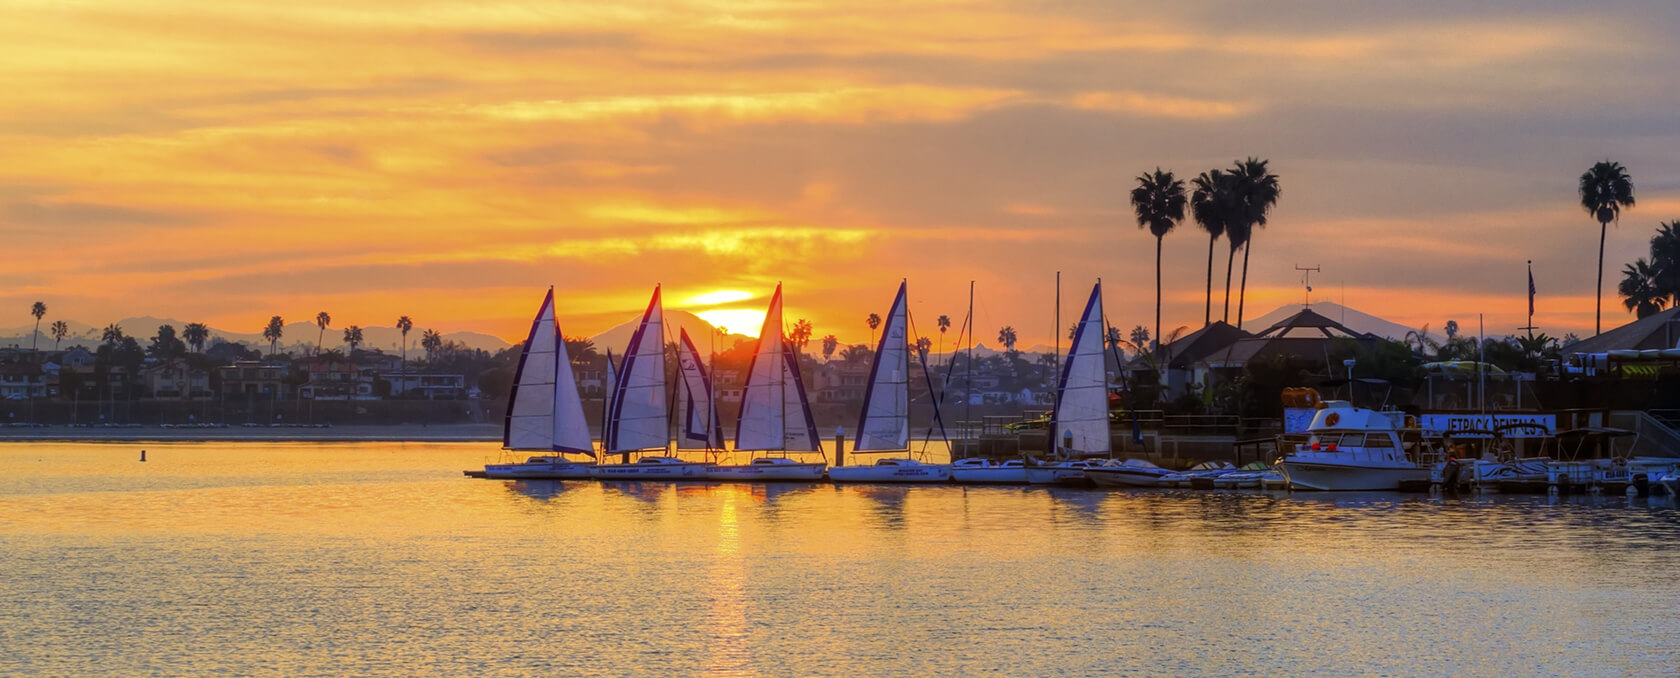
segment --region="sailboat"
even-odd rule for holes
[[[698,357],[698,353],[685,329],[679,329],[679,340],[677,344],[678,376],[676,410],[679,421],[675,447],[680,450],[704,450],[711,454],[723,451],[725,447],[720,418],[717,410],[711,378]]]
[[[628,462],[631,454],[653,449],[668,450],[670,443],[670,425],[663,336],[664,328],[660,288],[656,287],[642,320],[633,334],[617,375],[603,448],[605,454],[624,454],[624,463],[595,465],[593,477],[605,480],[667,480],[704,479],[705,464],[666,456],[642,456],[633,463]]]
[[[712,465],[707,470],[708,479],[730,481],[814,481],[822,478],[827,463],[798,461],[784,456],[789,452],[820,452],[818,437],[795,355],[782,332],[782,291],[778,284],[765,317],[742,397],[735,449],[739,452],[782,452],[783,457],[761,456],[743,465]]]
[[[1111,448],[1109,429],[1107,377],[1103,343],[1105,324],[1102,308],[1100,281],[1094,286],[1078,325],[1058,382],[1056,403],[1047,432],[1049,445],[1057,446],[1052,455],[1057,461],[1027,467],[1027,481],[1033,484],[1083,485],[1087,483],[1087,473],[1095,465],[1079,458],[1107,454]]]
[[[507,450],[539,450],[553,454],[533,456],[522,462],[485,465],[485,477],[495,479],[579,479],[590,478],[593,462],[579,462],[566,458],[565,454],[594,455],[592,442],[567,351],[555,317],[552,287],[541,304],[522,350],[509,396],[508,410],[504,424],[503,448]]]
[[[854,453],[909,451],[909,404],[908,389],[910,348],[906,302],[907,282],[902,282],[887,317],[871,369],[853,448]],[[837,466],[829,469],[829,478],[836,482],[903,483],[947,482],[951,476],[951,465],[926,464],[906,456],[901,458],[884,458],[869,466]]]

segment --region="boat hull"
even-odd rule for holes
[[[556,464],[487,464],[483,472],[483,477],[490,479],[592,479],[595,463],[558,463]]]
[[[730,482],[812,481],[821,481],[828,466],[823,463],[806,463],[801,464],[751,465],[716,465],[707,467],[705,474],[708,480]]]
[[[677,464],[608,464],[595,466],[590,477],[602,480],[707,480],[707,464],[696,462]]]
[[[949,466],[941,465],[918,465],[914,466],[859,466],[831,467],[828,471],[829,480],[839,483],[942,483],[949,482],[951,478],[951,470]]]
[[[1290,486],[1296,489],[1328,491],[1398,491],[1402,482],[1430,482],[1430,468],[1395,466],[1362,466],[1335,464],[1320,462],[1303,462],[1284,459],[1279,465]]]
[[[1139,471],[1117,467],[1099,467],[1085,470],[1085,475],[1092,483],[1099,487],[1127,487],[1150,488],[1160,487],[1164,473],[1153,473],[1145,471]]]
[[[1090,487],[1091,483],[1085,474],[1085,468],[1079,467],[1068,467],[1046,466],[1044,467],[1029,467],[1025,469],[1027,483],[1035,485],[1053,485],[1071,487]]]
[[[1010,485],[1026,484],[1028,480],[1027,468],[1018,466],[1008,467],[952,468],[950,472],[950,477],[953,482],[961,484],[977,484]]]

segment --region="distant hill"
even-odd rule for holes
[[[675,341],[679,330],[685,330],[698,351],[706,352],[710,350],[709,337],[715,329],[710,323],[687,311],[666,309],[664,313],[667,331],[671,336],[661,341]],[[597,351],[603,354],[610,348],[616,357],[625,351],[632,336],[642,317],[638,314],[616,326],[590,337]],[[753,337],[733,333],[719,338],[716,349],[721,351],[733,345],[738,340],[753,342]]]
[[[188,322],[174,319],[143,316],[122,319],[116,322],[126,334],[134,337],[144,345],[162,324],[173,325],[179,333]],[[281,349],[314,348],[320,329],[312,322],[295,322],[284,325]],[[393,352],[399,350],[402,333],[394,327],[363,327],[364,347]],[[510,345],[500,338],[481,333],[464,331],[444,334],[443,338],[472,348],[495,352],[506,348]],[[67,347],[79,344],[91,346],[100,342],[104,325],[95,326],[72,320],[65,320],[71,331],[60,346]],[[213,327],[209,329],[212,343],[218,340],[267,349],[268,344],[260,332],[233,332]],[[0,346],[29,346],[34,324],[0,329]],[[333,325],[327,329],[321,341],[325,348],[344,348],[343,339],[344,326]],[[42,323],[38,346],[44,349],[52,348],[54,341],[48,333],[51,319]],[[416,351],[424,328],[417,326],[410,332],[408,340],[411,351]]]
[[[1352,308],[1326,301],[1312,303],[1314,312],[1336,321],[1357,332],[1367,333],[1397,341],[1403,340],[1406,334],[1417,329],[1389,321]],[[1245,318],[1243,325],[1245,330],[1257,333],[1303,310],[1301,304],[1288,304],[1256,318]],[[1428,336],[1433,339],[1440,339],[1442,335],[1431,332]]]

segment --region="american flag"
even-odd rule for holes
[[[1536,289],[1532,273],[1531,263],[1528,272],[1528,313],[1531,317],[1534,313],[1534,301]]]

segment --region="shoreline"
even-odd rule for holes
[[[51,442],[67,443],[132,442],[303,442],[335,443],[366,442],[418,443],[425,442],[469,442],[500,443],[502,431],[499,425],[469,424],[419,426],[405,425],[350,425],[327,428],[266,428],[262,427],[184,428],[176,429],[156,427],[116,428],[75,428],[63,426],[0,428],[0,444]]]

